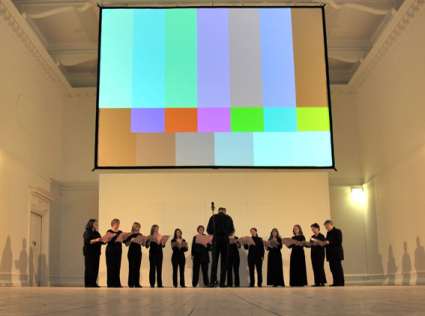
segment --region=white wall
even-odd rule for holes
[[[26,280],[29,269],[29,244],[30,188],[35,187],[45,192],[50,192],[50,179],[60,175],[62,155],[62,140],[61,136],[63,95],[57,87],[47,76],[41,65],[29,52],[23,43],[9,25],[0,16],[0,42],[2,43],[0,51],[0,80],[1,84],[0,103],[0,124],[1,128],[0,137],[0,284],[26,284]]]
[[[327,172],[225,171],[185,171],[151,172],[147,171],[141,174],[101,174],[100,179],[100,195],[99,214],[101,231],[106,232],[112,218],[118,217],[121,221],[123,230],[128,232],[134,220],[142,223],[142,232],[148,235],[151,224],[159,224],[163,233],[171,234],[176,227],[181,228],[186,239],[190,242],[198,224],[207,224],[210,214],[210,202],[215,201],[216,205],[226,206],[235,223],[238,237],[249,235],[249,229],[254,226],[258,228],[260,236],[267,237],[273,227],[277,227],[283,236],[292,236],[292,224],[300,224],[304,229],[306,236],[310,236],[309,225],[314,222],[322,222],[330,216],[329,205],[328,178]],[[165,284],[171,286],[171,250],[169,244],[165,251],[163,274]],[[147,251],[144,251],[142,274],[142,281],[145,286],[148,280],[148,260]],[[289,284],[289,249],[284,249],[285,281]],[[126,285],[128,266],[124,250],[121,278],[122,284]],[[186,278],[188,286],[191,282],[191,262],[187,259]],[[246,284],[246,258],[242,255],[241,271]],[[311,285],[313,276],[307,249],[308,278]],[[102,259],[101,284],[105,283],[106,270]],[[264,278],[266,275],[266,266],[264,266]]]
[[[425,218],[425,196],[422,192],[425,185],[425,97],[424,89],[425,75],[425,43],[424,39],[425,21],[425,7],[420,5],[420,10],[400,34],[400,36],[372,69],[357,93],[358,114],[357,118],[360,140],[361,159],[366,183],[365,187],[369,196],[366,215],[368,250],[368,274],[386,284],[404,284],[425,283],[425,251],[423,247],[425,240],[423,225]]]

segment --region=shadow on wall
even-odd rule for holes
[[[25,286],[28,285],[28,273],[27,275],[28,267],[28,259],[27,244],[27,240],[24,238],[22,241],[22,248],[20,252],[19,257],[15,262],[15,267],[19,272],[19,278],[21,286]]]
[[[410,256],[408,252],[408,246],[406,240],[404,243],[403,241],[403,246],[402,265],[402,285],[410,285],[411,273],[412,269],[412,265]]]
[[[415,255],[414,261],[415,259],[416,280],[416,284],[419,285],[424,285],[425,283],[425,249],[421,244],[419,236],[417,236],[416,241],[416,247],[414,257]]]
[[[387,271],[386,279],[387,281],[387,285],[395,285],[395,276],[398,269],[398,268],[396,265],[396,261],[394,256],[393,247],[390,245],[389,244],[388,251]]]
[[[12,285],[12,281],[11,277],[13,260],[13,256],[11,244],[11,240],[10,236],[7,236],[5,245],[3,249],[0,264],[0,286],[10,286]]]

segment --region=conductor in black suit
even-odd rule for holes
[[[220,256],[220,287],[225,287],[226,281],[227,260],[228,256],[229,244],[229,236],[234,233],[235,230],[232,218],[226,214],[226,208],[220,207],[217,214],[213,214],[208,222],[207,231],[208,234],[213,236],[212,262],[211,273],[210,286],[213,287],[217,285],[217,274],[218,262]],[[212,204],[212,209],[214,210],[213,202]]]
[[[342,244],[342,233],[340,229],[335,228],[333,222],[330,220],[326,220],[324,224],[327,231],[326,242],[326,258],[329,263],[330,269],[332,273],[333,279],[333,286],[344,286],[344,274],[342,264],[343,259],[344,261],[344,254]]]

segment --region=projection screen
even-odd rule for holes
[[[95,168],[239,167],[244,168],[332,168],[334,164],[324,16],[322,7],[299,7],[141,8],[112,8],[101,8],[99,43],[98,89],[96,129]]]

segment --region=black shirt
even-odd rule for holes
[[[101,253],[101,248],[102,242],[98,242],[91,244],[90,241],[97,238],[100,238],[101,236],[99,232],[95,230],[86,230],[83,235],[84,243],[83,249],[83,253],[85,256],[88,255],[100,255]]]
[[[330,242],[329,243],[326,247],[326,257],[328,261],[337,260],[344,260],[344,254],[342,244],[342,231],[336,228],[333,228],[333,229],[327,232],[326,240]]]
[[[227,237],[231,235],[235,231],[233,221],[231,217],[223,212],[220,212],[217,214],[212,215],[209,221],[207,228],[207,233],[211,235],[223,237]]]

